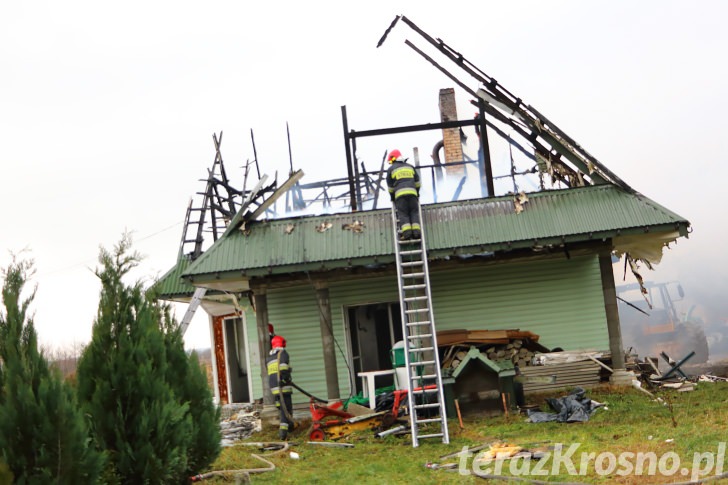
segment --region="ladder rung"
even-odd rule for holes
[[[410,349],[410,352],[425,352],[434,350],[434,347],[422,347],[424,348],[420,348]]]
[[[420,389],[416,390],[413,390],[413,394],[418,394],[433,393],[437,393],[438,391],[438,389]],[[419,379],[419,377],[415,376],[415,378]]]
[[[431,408],[440,407],[440,403],[439,402],[437,403],[425,404],[417,405],[412,406],[416,409],[422,409]]]
[[[418,435],[418,439],[422,439],[438,437],[442,437],[445,435],[442,433],[433,433],[435,434]]]
[[[405,285],[403,287],[404,290],[412,290],[423,289],[427,287],[427,285],[423,283],[424,284]]]
[[[426,308],[419,309],[405,310],[405,313],[408,314],[416,313],[429,312],[429,308],[425,307]]]
[[[440,422],[442,421],[441,418],[426,418],[428,419],[415,420],[415,423],[420,424],[430,423],[435,422]]]
[[[416,249],[414,250],[410,250],[400,251],[400,255],[407,255],[418,254],[422,253],[422,250],[420,249]]]
[[[424,273],[423,272],[420,272],[416,273],[407,273],[402,275],[403,278],[417,278],[424,277]]]
[[[412,322],[405,324],[408,326],[415,326],[430,325],[430,321],[421,321],[419,322]]]
[[[411,262],[405,262],[401,263],[401,266],[404,267],[423,266],[423,262],[421,261],[413,261]]]
[[[414,340],[415,339],[423,339],[432,337],[432,334],[421,334],[419,335],[410,335],[409,334],[408,339]],[[430,322],[425,322],[428,323]]]
[[[406,302],[410,302],[427,300],[427,296],[419,296],[415,297],[412,297],[404,298],[405,303]]]
[[[426,365],[435,364],[435,361],[434,360],[430,361],[411,362],[410,365],[411,366],[417,366]]]

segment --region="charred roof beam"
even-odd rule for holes
[[[513,116],[533,130],[537,131],[540,138],[572,163],[584,174],[590,177],[594,183],[611,182],[633,192],[632,188],[618,177],[588,152],[530,105],[524,105],[521,99],[516,97],[500,85],[497,81],[486,74],[441,40],[433,38],[423,31],[405,16],[398,16],[392,23],[380,42],[380,46],[399,18],[448,58],[466,72],[483,84],[483,88],[479,89],[477,94],[454,76],[439,66],[408,40],[404,42],[414,49],[469,93],[483,100],[492,108],[488,113],[494,116],[493,111],[504,111],[498,119],[504,122],[503,118]],[[506,123],[513,128],[514,120],[510,119]],[[524,136],[523,130],[518,130],[520,134]]]

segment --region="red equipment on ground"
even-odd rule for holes
[[[399,416],[400,410],[407,399],[408,390],[393,390],[393,404],[391,410],[356,416],[343,410],[343,403],[339,401],[329,406],[319,405],[315,399],[310,399],[310,410],[312,418],[312,427],[308,437],[312,441],[322,441],[326,439],[338,439],[349,434],[354,431],[368,428],[377,431],[386,430],[394,424]],[[425,386],[428,388],[433,386]]]

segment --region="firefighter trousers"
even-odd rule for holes
[[[394,202],[399,222],[400,237],[404,239],[409,239],[413,237],[419,238],[421,229],[419,215],[419,203],[418,196],[407,194],[396,198]]]
[[[279,410],[280,418],[280,423],[279,430],[286,433],[293,430],[294,426],[293,418],[292,395],[290,392],[284,392],[275,395],[276,406]]]

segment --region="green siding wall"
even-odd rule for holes
[[[477,270],[462,269],[431,274],[432,297],[436,323],[438,330],[463,328],[480,329],[505,329],[518,328],[540,334],[539,342],[550,348],[558,346],[567,349],[592,349],[608,350],[608,334],[599,266],[597,255],[579,257],[504,263],[482,267]]]
[[[598,258],[594,255],[577,257],[508,262],[499,264],[431,272],[433,307],[438,330],[463,328],[478,329],[495,329],[518,328],[531,331],[541,336],[540,342],[547,347],[608,349],[608,337]],[[287,339],[295,383],[318,397],[327,398],[318,308],[315,290],[311,284],[292,288],[268,290],[268,312],[277,333]],[[329,291],[334,335],[338,345],[335,349],[341,397],[346,399],[350,392],[349,371],[342,353],[348,353],[345,331],[345,308],[351,305],[398,301],[396,276],[381,277],[332,283]],[[248,309],[246,316],[251,353],[254,396],[259,398],[262,394],[257,354],[257,336],[255,315]],[[306,397],[295,391],[294,402],[308,402]]]

